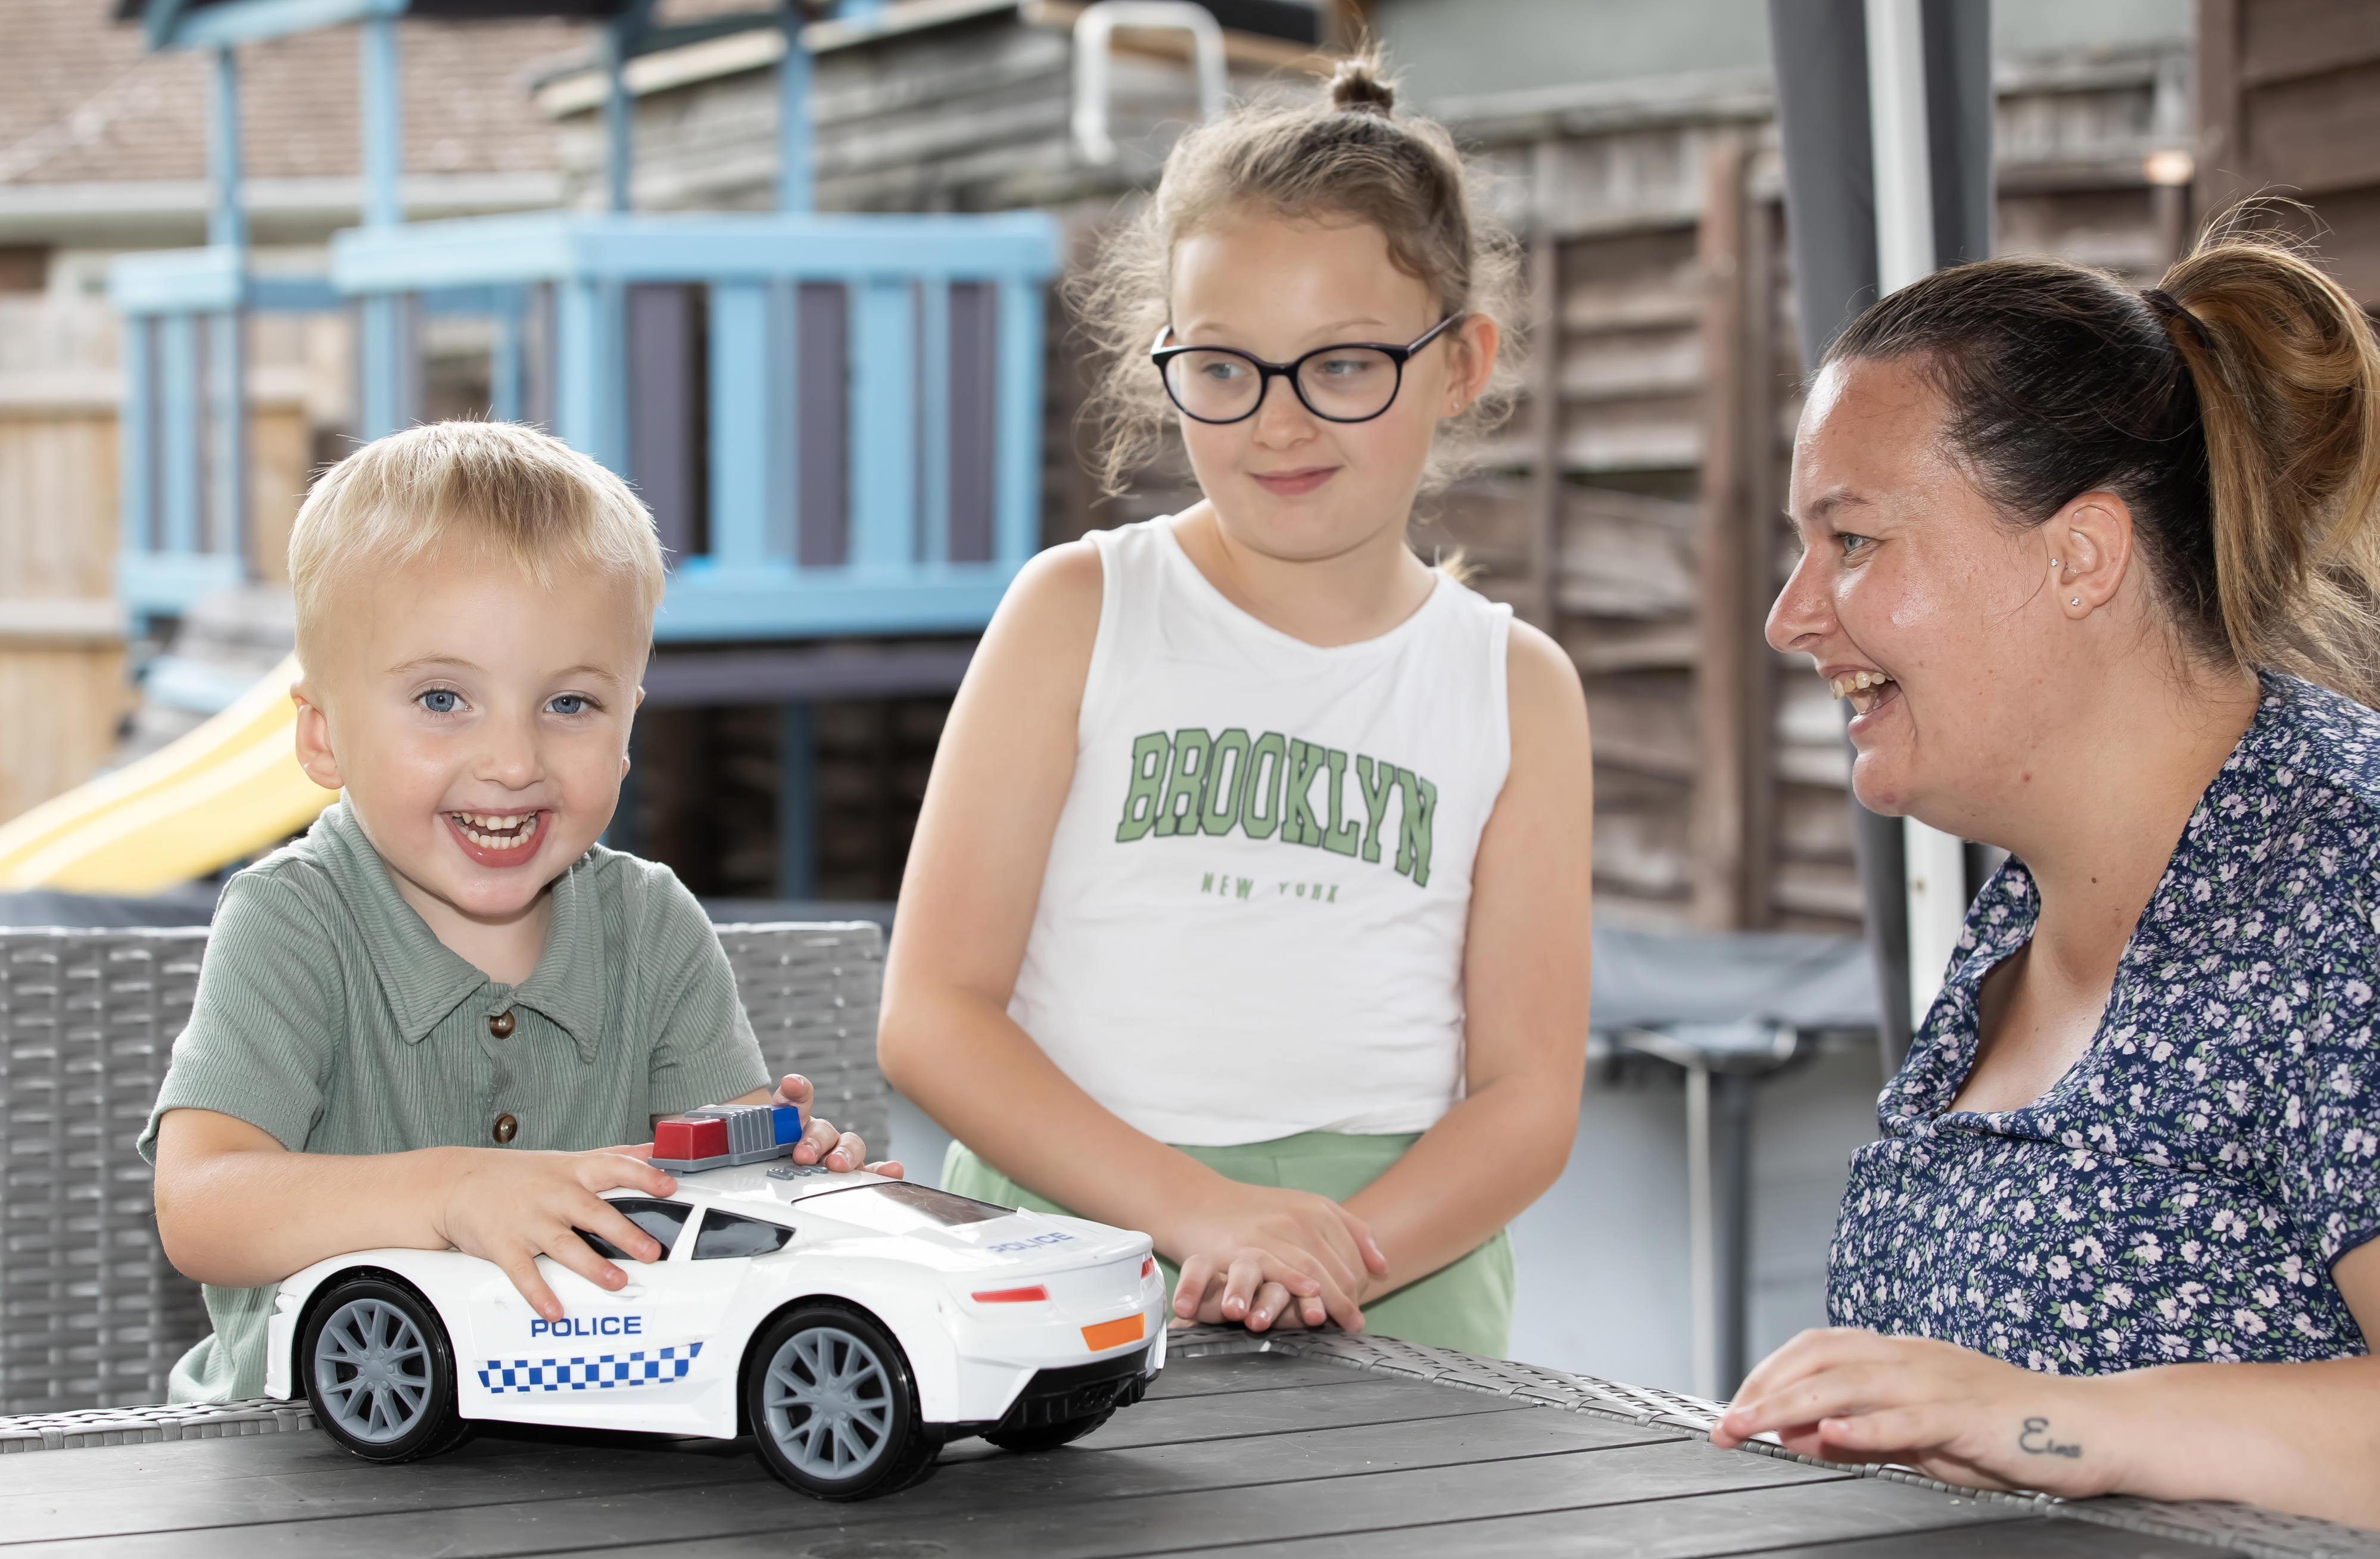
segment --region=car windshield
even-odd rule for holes
[[[619,1199],[610,1204],[641,1230],[658,1241],[662,1247],[661,1259],[665,1260],[671,1252],[691,1210],[685,1204],[651,1199]],[[600,1254],[614,1262],[634,1260],[609,1240],[581,1228],[580,1237]]]
[[[953,1227],[990,1221],[1013,1215],[1013,1209],[902,1181],[885,1181],[820,1193],[804,1202],[827,1216],[880,1233],[904,1234],[938,1227]]]

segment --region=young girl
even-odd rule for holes
[[[1045,551],[1019,575],[980,646],[943,735],[908,866],[887,974],[880,1053],[890,1078],[955,1136],[944,1183],[966,1194],[1145,1229],[1178,1273],[1176,1315],[1267,1325],[1335,1323],[1493,1356],[1505,1350],[1513,1280],[1504,1226],[1556,1178],[1574,1133],[1588,1003],[1591,793],[1587,722],[1576,671],[1552,641],[1416,558],[1405,533],[1442,422],[1481,422],[1494,401],[1509,250],[1477,232],[1459,158],[1436,125],[1393,115],[1391,91],[1366,62],[1342,66],[1324,106],[1243,110],[1181,140],[1152,201],[1107,254],[1088,309],[1109,350],[1110,487],[1176,421],[1204,499],[1188,510]]]

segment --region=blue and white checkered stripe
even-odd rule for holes
[[[482,1385],[492,1393],[602,1389],[671,1384],[685,1377],[702,1347],[700,1343],[645,1351],[565,1360],[491,1361],[478,1372]]]

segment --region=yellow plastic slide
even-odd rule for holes
[[[244,859],[306,828],[339,793],[315,786],[299,767],[294,755],[295,709],[287,692],[299,669],[293,655],[225,709],[183,737],[145,757],[35,807],[0,828],[0,890],[41,889],[132,896],[154,893]]]

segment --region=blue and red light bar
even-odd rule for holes
[[[699,1109],[658,1122],[651,1160],[655,1166],[676,1175],[788,1156],[800,1140],[805,1126],[800,1110],[794,1106],[731,1105]]]

